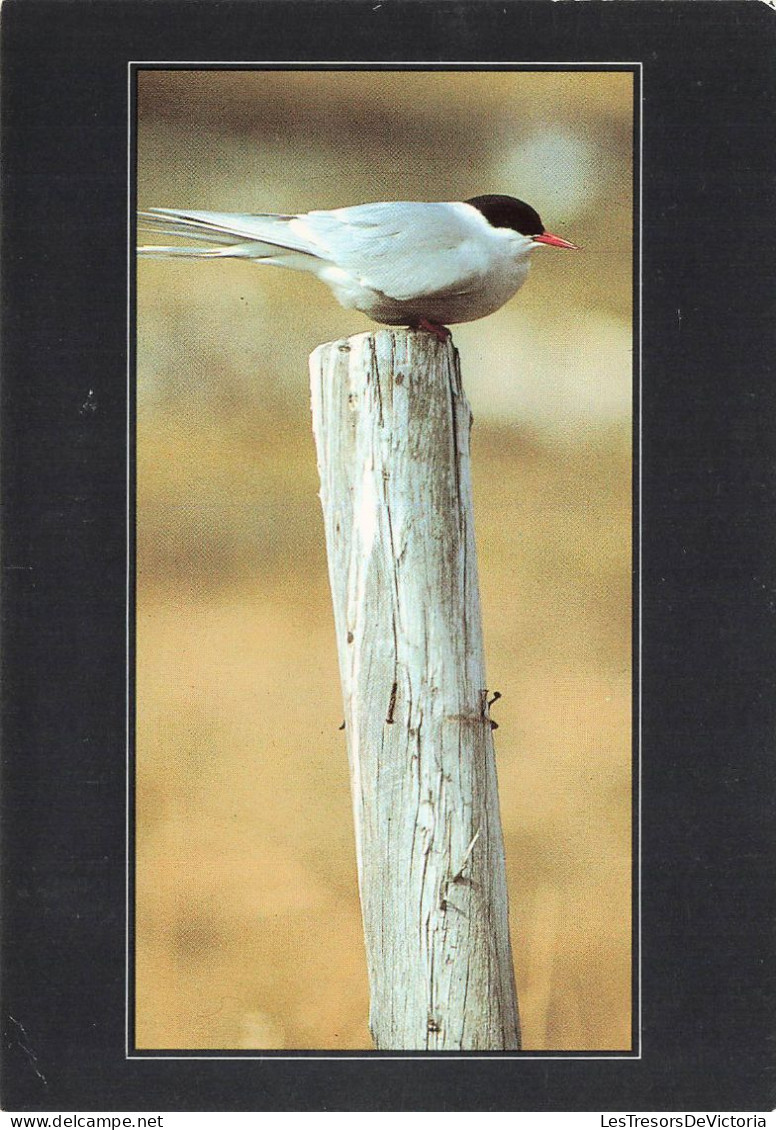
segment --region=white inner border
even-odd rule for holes
[[[643,187],[643,62],[636,61],[496,63],[471,62],[375,61],[245,61],[129,60],[127,102],[127,509],[126,604],[126,769],[125,1060],[221,1059],[226,1060],[415,1060],[420,1059],[463,1060],[642,1060],[642,967],[641,886],[642,781],[641,760],[642,728],[642,383]],[[632,688],[637,705],[633,779],[637,788],[636,829],[636,859],[635,908],[638,957],[636,1014],[637,1048],[630,1052],[566,1053],[541,1054],[528,1051],[481,1055],[471,1052],[436,1054],[422,1051],[382,1054],[377,1050],[356,1054],[296,1050],[282,1055],[280,1051],[237,1054],[203,1051],[163,1054],[139,1054],[130,1049],[130,977],[132,973],[130,923],[130,850],[132,823],[131,751],[130,647],[132,550],[131,469],[132,375],[132,261],[136,251],[132,243],[132,218],[135,207],[132,179],[132,140],[133,70],[167,67],[176,70],[192,69],[215,70],[248,69],[258,71],[281,70],[403,70],[452,71],[464,67],[479,70],[517,71],[578,70],[633,69],[639,73],[638,153],[634,152],[634,166],[638,174],[638,233],[637,282],[631,327],[638,326],[638,351],[634,376],[638,392],[637,480],[638,486],[638,597],[633,617],[637,632],[638,650],[638,677]]]

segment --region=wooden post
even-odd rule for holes
[[[427,333],[398,329],[365,334],[320,346],[310,357],[312,407],[343,695],[355,821],[357,861],[371,995],[370,1026],[377,1048],[411,1050],[518,1049],[519,1026],[508,924],[504,855],[484,661],[469,470],[470,409],[462,389],[457,350]]]

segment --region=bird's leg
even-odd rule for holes
[[[432,322],[425,318],[420,318],[413,328],[426,331],[434,335],[442,343],[446,342],[451,336],[451,331],[443,325]]]

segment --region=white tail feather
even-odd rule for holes
[[[153,209],[139,214],[139,228],[159,234],[177,236],[232,248],[231,254],[241,257],[265,258],[268,253],[263,249],[271,247],[270,255],[279,249],[317,258],[320,252],[305,236],[290,226],[299,217],[280,215],[258,214],[237,214],[195,211],[190,212],[167,209]],[[140,254],[147,254],[141,247]]]
[[[201,247],[185,247],[168,245],[170,246],[142,246],[137,248],[138,255],[143,258],[169,258],[178,257],[201,258],[233,257],[244,258],[257,258],[254,248],[246,251],[245,247],[233,246],[211,248]]]

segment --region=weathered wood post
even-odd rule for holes
[[[504,855],[484,661],[469,468],[470,409],[462,389],[457,350],[427,334],[397,328],[321,345],[310,357],[312,407],[343,695],[353,800],[358,871],[371,993],[370,1027],[378,1049],[515,1049],[521,1045],[508,924]]]

